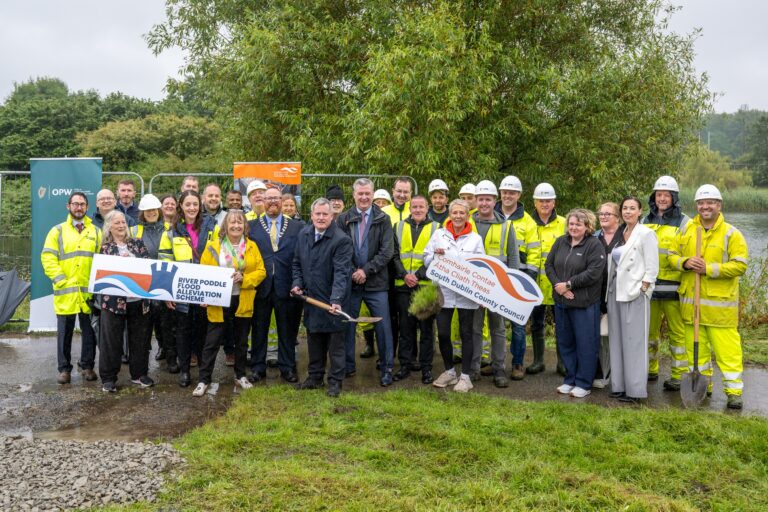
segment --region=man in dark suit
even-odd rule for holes
[[[305,295],[331,305],[331,310],[327,311],[312,305],[305,305],[304,322],[308,335],[308,351],[309,355],[308,378],[297,387],[300,389],[315,389],[323,386],[326,353],[330,360],[330,366],[327,395],[333,397],[339,396],[345,373],[345,334],[347,327],[336,313],[349,300],[353,252],[352,241],[336,226],[329,201],[323,197],[312,203],[311,214],[312,224],[304,228],[299,235],[293,262],[293,283],[291,291],[294,295]]]
[[[364,300],[372,315],[382,317],[383,321],[377,322],[374,326],[378,348],[381,374],[381,386],[389,386],[393,381],[393,339],[390,318],[388,292],[390,284],[388,266],[395,252],[395,239],[390,218],[372,203],[373,193],[373,183],[368,178],[358,178],[353,185],[353,198],[356,205],[340,215],[336,221],[338,226],[352,239],[354,251],[352,280],[353,284],[349,308],[347,312],[355,318],[359,313],[361,304]],[[346,341],[346,368],[347,376],[353,376],[355,372],[355,324],[349,324]]]
[[[265,214],[249,222],[249,236],[257,245],[261,253],[267,273],[265,280],[259,285],[254,303],[252,355],[251,359],[253,380],[257,382],[265,378],[267,365],[266,360],[269,329],[271,316],[274,310],[278,339],[278,365],[283,381],[294,383],[298,381],[296,370],[295,341],[296,325],[299,321],[294,299],[289,296],[292,280],[292,266],[297,238],[304,224],[300,221],[282,215],[282,194],[277,188],[270,188],[264,193]]]

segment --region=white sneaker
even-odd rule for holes
[[[591,392],[592,391],[588,390],[578,387],[574,387],[570,392],[570,396],[571,396],[575,398],[583,398],[590,394]]]
[[[465,393],[469,391],[474,387],[469,376],[463,374],[458,380],[453,389],[456,392],[461,392]]]
[[[608,379],[595,379],[593,382],[592,387],[598,389],[603,389],[607,386],[608,382]]]
[[[563,394],[569,394],[574,388],[575,387],[567,384],[562,384],[562,385],[556,388],[558,393]]]
[[[253,388],[253,384],[249,381],[247,377],[244,376],[239,379],[236,379],[235,384],[235,385],[240,387],[244,390]]]
[[[192,395],[196,397],[200,397],[204,395],[208,389],[208,385],[204,383],[200,382],[196,387],[193,392]]]
[[[433,387],[444,388],[450,386],[456,385],[459,381],[459,380],[454,370],[445,370],[433,383]]]

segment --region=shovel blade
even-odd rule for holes
[[[698,371],[686,373],[682,376],[681,387],[681,397],[684,407],[689,408],[694,408],[702,403],[706,395],[709,382],[709,379]]]
[[[378,322],[382,320],[382,317],[360,317],[356,318],[350,318],[344,321],[355,323],[374,323]]]

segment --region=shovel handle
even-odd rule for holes
[[[700,322],[701,274],[695,272],[694,295],[694,366],[694,371],[698,372],[698,350]],[[696,234],[696,257],[701,258],[702,236],[702,227],[697,225]]]
[[[331,306],[323,302],[308,296],[303,296],[303,299],[310,304],[319,308],[324,309],[329,312],[331,308]]]

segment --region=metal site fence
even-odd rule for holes
[[[31,264],[31,182],[30,171],[8,170],[0,172],[0,270],[6,270],[15,267],[24,279],[29,279]],[[177,195],[184,177],[188,175],[197,177],[201,191],[206,184],[213,183],[220,187],[224,196],[235,184],[231,173],[199,173],[181,174],[157,173],[147,182],[137,173],[122,171],[104,171],[102,181],[102,187],[117,191],[119,180],[130,179],[135,183],[137,194],[137,202],[144,193],[152,193],[159,196],[167,193]],[[324,197],[328,188],[332,185],[338,185],[343,191],[347,209],[353,204],[352,185],[357,178],[364,177],[371,179],[376,189],[383,188],[390,193],[397,175],[308,174],[304,174],[297,199],[302,217],[308,218],[311,202],[320,197]],[[412,177],[404,176],[411,181],[414,194],[418,193],[418,185]]]

